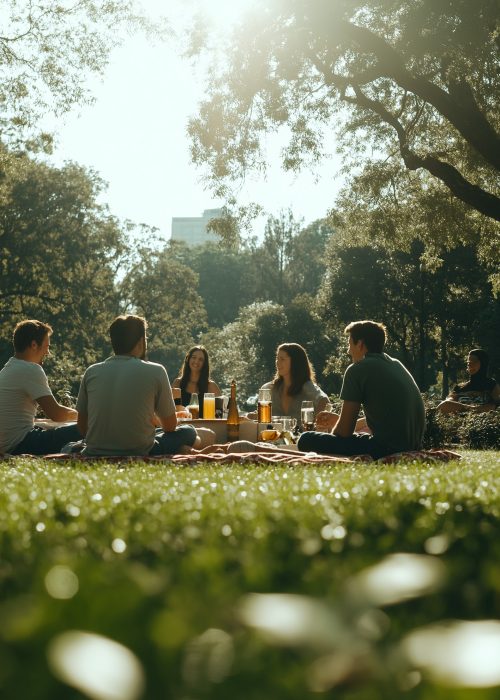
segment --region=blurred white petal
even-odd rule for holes
[[[271,642],[292,646],[304,644],[319,647],[331,648],[338,645],[340,638],[348,645],[350,635],[337,618],[332,610],[322,603],[303,596],[288,594],[252,594],[245,597],[240,607],[240,616],[243,622],[249,626],[257,629]]]
[[[491,620],[475,622],[454,622],[417,629],[411,633],[403,640],[402,648],[410,663],[424,671],[434,680],[445,685],[461,687],[490,687],[500,685],[500,622]]]
[[[379,606],[393,604],[431,593],[438,589],[445,577],[445,568],[443,563],[437,558],[425,555],[420,555],[399,553],[388,556],[378,564],[366,569],[352,579],[349,590],[351,594],[364,598],[366,603]]]
[[[135,655],[126,647],[102,636],[80,631],[70,631],[57,636],[50,644],[48,651],[48,660],[53,673],[62,681],[79,690],[94,700],[135,700],[141,695],[144,685],[144,677],[142,667]]]

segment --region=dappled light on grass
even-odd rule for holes
[[[80,631],[70,631],[60,635],[53,640],[48,649],[49,664],[53,672],[60,680],[77,689],[93,700],[135,700],[141,696],[144,684],[143,670],[141,664],[132,652],[124,646],[102,636]]]
[[[484,620],[476,622],[453,621],[418,629],[410,633],[403,641],[402,648],[410,663],[423,671],[433,680],[443,685],[474,688],[482,688],[500,686],[500,621]]]

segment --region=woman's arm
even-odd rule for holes
[[[322,411],[325,411],[329,403],[328,397],[324,396],[326,397],[320,397],[320,398],[315,404],[315,415]]]
[[[329,403],[328,397],[322,389],[318,385],[311,382],[309,382],[304,387],[309,387],[314,406],[314,412],[315,416],[319,413],[326,410]],[[307,392],[309,395],[309,390]]]

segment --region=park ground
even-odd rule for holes
[[[82,698],[156,699],[239,698],[299,699],[320,696],[353,700],[395,697],[413,698],[498,699],[498,657],[483,669],[475,658],[473,674],[463,658],[472,639],[476,650],[498,648],[499,633],[493,621],[500,614],[499,451],[460,451],[462,459],[445,463],[405,462],[394,465],[346,464],[307,467],[230,465],[182,467],[139,462],[130,464],[63,462],[18,458],[0,463],[0,691],[3,699]]]

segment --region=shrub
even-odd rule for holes
[[[426,406],[426,431],[424,437],[424,448],[429,448],[460,444],[473,449],[500,449],[500,411],[492,411],[485,413],[469,413],[444,415],[438,412],[432,407]]]
[[[500,446],[500,411],[496,410],[485,413],[477,414],[463,414],[459,432],[460,441],[464,446],[476,449],[498,449]]]

